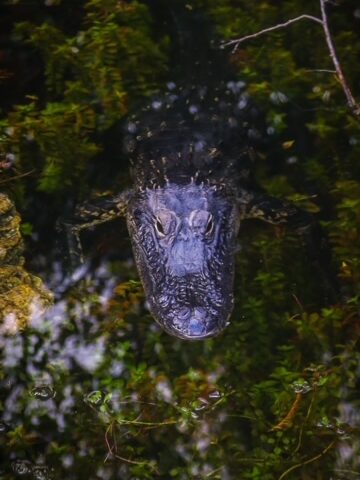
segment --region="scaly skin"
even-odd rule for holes
[[[236,238],[240,224],[245,218],[258,218],[274,224],[289,224],[299,229],[306,229],[312,218],[289,203],[267,197],[262,191],[252,189],[249,172],[249,150],[253,142],[262,136],[257,127],[257,112],[249,101],[242,82],[229,82],[212,91],[203,86],[177,89],[171,83],[165,95],[155,100],[137,116],[131,117],[126,125],[125,144],[133,165],[134,189],[110,198],[100,198],[93,204],[87,203],[77,208],[74,217],[65,222],[72,256],[80,256],[79,232],[83,229],[125,215],[138,269],[151,312],[156,320],[169,333],[181,339],[203,339],[219,334],[228,323],[233,306],[234,254]]]
[[[185,185],[170,183],[163,188],[149,189],[135,195],[129,203],[127,211],[127,222],[137,265],[145,290],[152,314],[167,332],[181,338],[205,338],[217,334],[225,327],[233,307],[234,250],[239,223],[236,205],[213,187],[193,184]]]

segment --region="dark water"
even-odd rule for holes
[[[325,212],[325,230],[334,249],[333,264],[340,285],[333,289],[314,252],[312,256],[300,235],[253,221],[243,224],[240,231],[235,283],[236,304],[229,327],[219,337],[201,342],[186,342],[170,337],[159,328],[149,313],[131,253],[131,248],[124,223],[120,220],[82,235],[87,262],[72,275],[66,269],[61,255],[45,244],[54,245],[54,231],[41,230],[48,222],[39,221],[26,245],[27,269],[40,276],[54,296],[54,303],[44,314],[34,301],[27,328],[20,328],[15,317],[8,313],[0,329],[0,479],[87,479],[213,479],[232,480],[253,479],[350,480],[360,478],[360,442],[358,326],[359,297],[346,274],[346,265],[341,264],[341,249],[346,247],[341,235],[341,221],[345,222],[346,199],[338,206],[326,204],[326,199],[319,207]],[[283,176],[299,177],[297,159],[289,155],[286,165],[268,167],[267,188],[272,192],[283,192]],[[356,186],[350,183],[338,191],[339,197],[353,188],[351,213],[359,209]],[[309,190],[303,203],[311,206],[313,191],[298,178],[299,191]],[[116,167],[127,179],[127,166],[125,161]],[[120,130],[107,140],[111,146]],[[113,172],[115,164],[108,164],[108,172]],[[41,204],[35,192],[34,206]],[[259,176],[264,178],[260,159]]]

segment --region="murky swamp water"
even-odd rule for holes
[[[1,255],[13,260],[1,263],[0,303],[7,310],[0,328],[0,479],[75,480],[152,479],[291,480],[360,480],[360,439],[358,325],[359,299],[351,280],[357,273],[341,261],[346,247],[348,204],[340,202],[344,191],[353,192],[351,212],[358,208],[356,182],[338,186],[339,208],[333,207],[325,216],[324,229],[330,238],[335,274],[340,285],[335,292],[314,255],[310,255],[300,235],[254,221],[244,222],[240,229],[238,251],[236,255],[235,307],[230,324],[219,337],[199,342],[187,342],[169,336],[156,324],[149,313],[132,255],[125,223],[121,219],[83,234],[86,262],[71,275],[55,245],[54,214],[46,203],[46,197],[34,190],[31,205],[43,210],[38,221],[24,209],[25,217],[32,219],[32,228],[25,241],[25,268],[16,259],[23,254],[20,244],[19,217],[2,196],[0,205]],[[289,154],[287,163],[273,168],[267,185],[272,191],[281,190],[285,174],[298,178],[296,187],[303,192],[308,190],[308,183],[301,184],[296,157]],[[120,163],[111,163],[108,171],[124,177],[121,184],[128,183],[128,165],[125,157]],[[319,199],[319,210],[327,210],[326,202]],[[32,277],[29,272],[41,278],[46,288]],[[110,133],[110,145],[119,137]],[[306,197],[312,202],[313,189]]]

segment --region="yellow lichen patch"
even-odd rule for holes
[[[51,304],[53,299],[52,295],[43,285],[41,279],[26,272],[22,267],[12,266],[0,267],[0,321],[1,325],[0,330],[5,333],[14,333],[26,327],[33,316],[37,316],[43,313]]]
[[[40,315],[50,306],[53,300],[53,296],[42,283],[41,279],[27,272],[23,266],[24,262],[23,253],[23,242],[20,230],[21,218],[17,213],[10,199],[4,194],[0,193],[0,330],[2,333],[13,334],[27,326],[31,320]]]
[[[41,315],[50,306],[52,298],[46,290],[39,292],[30,285],[24,284],[20,284],[15,287],[4,297],[4,295],[0,295],[0,319],[1,323],[0,330],[4,333],[13,334],[27,327],[33,316]]]
[[[14,208],[12,203],[8,196],[2,193],[0,193],[0,215],[2,215],[6,214],[11,210]]]

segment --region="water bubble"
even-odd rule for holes
[[[197,113],[198,113],[198,107],[195,105],[190,105],[189,109],[189,113],[193,114],[193,115]]]
[[[210,400],[211,399],[215,400],[221,398],[221,393],[217,390],[213,390],[215,391],[210,392],[208,396]]]
[[[195,407],[195,411],[201,411],[205,409],[209,406],[209,404],[208,400],[202,397],[199,397],[197,403]]]
[[[30,462],[26,460],[22,460],[18,459],[19,460],[16,460],[11,463],[11,467],[14,473],[18,475],[27,475],[32,472],[32,467],[33,469],[31,462]]]
[[[298,162],[298,158],[296,156],[292,156],[288,158],[287,157],[286,163],[290,165],[296,164]]]
[[[346,435],[346,431],[342,428],[341,427],[337,427],[336,430],[337,435],[341,436],[345,436]]]
[[[322,419],[316,423],[316,426],[319,428],[332,430],[334,429],[334,425],[331,423],[327,417],[322,417]]]
[[[354,10],[353,14],[355,18],[360,19],[360,8],[358,8]]]
[[[84,396],[84,402],[90,405],[97,406],[99,406],[103,401],[104,396],[103,392],[99,390],[95,390]]]
[[[267,129],[267,134],[269,135],[273,135],[275,132],[275,128],[273,126],[269,126]]]
[[[167,88],[170,90],[174,90],[176,88],[176,84],[173,82],[168,82],[167,84]]]
[[[198,412],[199,412],[207,408],[207,405],[203,404],[198,404],[200,405],[195,406],[195,411]]]
[[[35,387],[30,390],[30,395],[38,400],[45,401],[55,397],[56,393],[55,389],[50,385],[42,384],[44,385],[39,385]]]
[[[310,384],[307,381],[303,380],[300,380],[293,382],[292,387],[295,393],[305,394],[312,390],[312,388]]]

